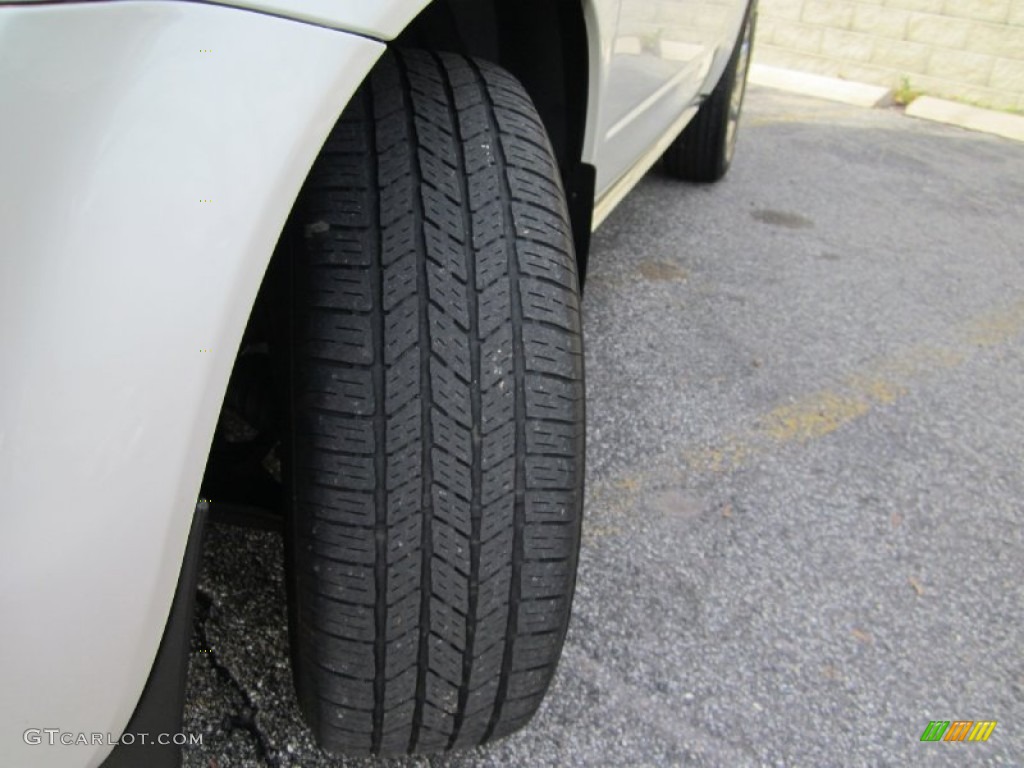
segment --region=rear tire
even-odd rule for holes
[[[584,384],[577,274],[563,192],[545,131],[526,93],[512,77],[495,66],[454,55],[402,50],[386,54],[337,122],[302,191],[293,222],[298,233],[291,260],[292,331],[290,343],[291,445],[285,465],[291,494],[288,552],[294,677],[301,708],[320,745],[332,753],[393,755],[475,745],[521,728],[536,711],[552,678],[567,628],[575,579],[582,516]]]
[[[745,92],[756,17],[756,0],[753,0],[748,8],[738,39],[728,63],[715,89],[700,107],[697,114],[663,154],[663,165],[669,173],[679,179],[697,182],[716,182],[723,178],[731,165],[735,151],[740,115]]]

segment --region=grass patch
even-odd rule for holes
[[[895,103],[904,107],[908,105],[923,93],[914,89],[911,84],[909,77],[903,76],[900,81],[900,85],[893,93],[893,99]]]

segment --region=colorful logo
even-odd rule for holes
[[[921,737],[920,741],[987,741],[997,725],[997,721],[930,721]]]

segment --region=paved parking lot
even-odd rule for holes
[[[585,302],[589,417],[587,517],[574,617],[560,671],[540,715],[528,730],[489,748],[428,762],[438,766],[545,765],[1020,765],[1024,752],[1024,233],[1024,145],[912,120],[894,111],[864,110],[751,88],[735,168],[721,186],[692,188],[651,172],[595,236]],[[204,746],[185,753],[187,766],[337,765],[317,753],[296,712],[287,662],[281,543],[273,534],[214,527],[208,539],[186,709],[186,731],[204,733]],[[988,744],[920,743],[929,720],[998,720]]]

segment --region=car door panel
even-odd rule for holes
[[[601,59],[595,96],[598,100],[593,152],[597,162],[597,195],[599,199],[677,122],[681,114],[706,91],[705,85],[721,59],[723,49],[730,49],[745,6],[744,0],[591,0],[588,18],[592,33],[600,38]]]

